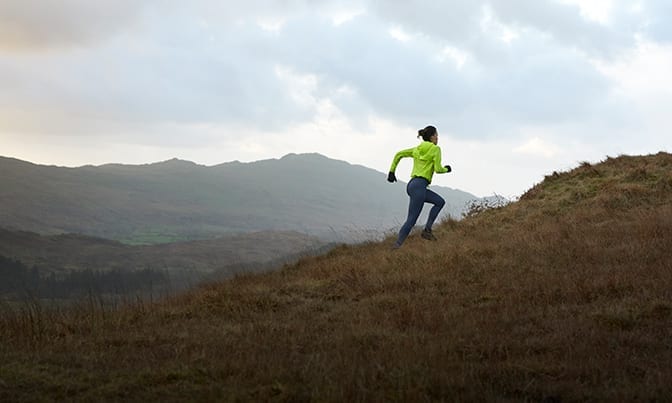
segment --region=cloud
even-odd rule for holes
[[[0,3],[0,49],[27,50],[36,50],[55,47],[83,46],[97,42],[126,29],[137,22],[146,5],[154,0],[99,0],[95,1],[83,0],[5,0]]]
[[[516,37],[520,35],[546,36],[560,46],[577,48],[589,53],[608,54],[632,43],[633,39],[630,31],[623,32],[622,27],[601,24],[582,16],[582,10],[578,5],[551,0],[512,0],[491,2],[481,1],[436,2],[429,0],[416,0],[412,1],[375,2],[374,10],[386,20],[390,20],[413,32],[419,32],[450,44],[455,47],[467,49],[478,59],[484,61],[494,61],[501,52],[493,43],[512,36]]]
[[[185,124],[229,122],[263,127],[276,127],[309,117],[312,106],[298,103],[292,97],[290,83],[278,75],[277,63],[265,58],[260,42],[265,41],[264,48],[271,46],[265,32],[253,27],[220,30],[214,33],[220,37],[216,42],[209,38],[213,33],[199,25],[182,22],[186,26],[176,31],[166,30],[161,22],[145,26],[153,35],[129,39],[124,37],[109,39],[106,43],[90,49],[63,52],[0,57],[0,85],[10,90],[0,93],[0,114],[8,118],[0,121],[0,130],[39,133],[96,135],[102,134],[150,131],[153,126],[168,123]]]
[[[634,38],[631,33],[610,25],[598,23],[593,19],[585,18],[581,6],[549,0],[542,1],[536,0],[509,0],[505,2],[491,2],[493,11],[503,24],[536,35],[546,35],[559,46],[579,49],[587,54],[605,57],[611,57],[621,49],[634,44]]]
[[[559,147],[544,140],[538,137],[533,137],[523,144],[513,149],[513,151],[517,153],[546,158],[552,158],[556,156],[560,151]]]
[[[390,32],[389,23],[366,14],[337,27],[312,19],[286,21],[274,47],[275,58],[305,74],[314,74],[318,79],[316,92],[332,100],[350,116],[377,114],[404,124],[426,121],[442,121],[458,135],[467,133],[485,135],[524,121],[551,122],[573,119],[590,113],[609,89],[608,83],[582,55],[571,49],[554,46],[545,38],[526,37],[511,44],[498,43],[502,55],[495,62],[486,64],[466,58],[459,64],[446,57],[441,43],[421,36],[406,35],[401,41],[398,33]],[[340,98],[336,90],[344,87],[353,90],[344,98]],[[348,110],[354,97],[358,100],[356,110]]]
[[[659,42],[668,43],[672,42],[672,27],[669,22],[672,18],[672,5],[669,1],[663,0],[646,0],[642,1],[641,10],[646,16],[646,20],[644,26],[644,30],[649,37],[655,41]]]
[[[259,0],[243,4],[201,1],[188,4],[171,0],[162,7],[147,1],[136,7],[128,3],[93,3],[70,1],[49,26],[56,44],[69,38],[75,43],[107,38],[88,49],[7,58],[0,66],[0,80],[4,88],[14,89],[0,96],[0,114],[6,117],[0,129],[38,133],[129,136],[144,132],[149,142],[156,140],[157,127],[207,125],[251,126],[261,130],[279,131],[316,119],[318,102],[331,101],[358,129],[365,129],[371,116],[378,116],[410,127],[434,123],[457,136],[479,137],[498,136],[514,132],[519,124],[556,123],[589,115],[601,104],[610,85],[571,43],[583,35],[569,33],[595,34],[576,7],[516,0],[507,8],[487,6],[484,2],[461,1],[448,4],[427,1],[378,3],[372,0],[365,9],[348,3],[291,1],[280,8],[276,2]],[[28,32],[41,12],[31,13],[13,2],[15,15],[24,15]],[[119,34],[135,19],[134,35]],[[578,41],[578,46],[602,40],[599,34],[591,41]],[[310,86],[303,88],[300,80],[309,76]],[[108,11],[113,17],[98,25]],[[405,40],[399,41],[399,29],[406,34]],[[445,53],[461,56],[457,62]],[[542,28],[554,35],[539,35]],[[555,13],[560,21],[550,24]]]

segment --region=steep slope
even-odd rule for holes
[[[662,153],[650,156],[610,158],[598,165],[585,164],[569,172],[555,173],[531,189],[518,202],[476,214],[460,222],[449,221],[435,229],[438,242],[426,242],[413,234],[401,250],[390,251],[391,241],[341,247],[323,256],[305,259],[278,272],[238,277],[166,301],[107,312],[85,309],[57,315],[8,309],[0,318],[0,400],[33,400],[45,393],[57,399],[116,400],[121,396],[142,401],[168,397],[178,400],[381,401],[667,401],[672,394],[672,345],[672,265],[669,250],[672,240],[672,155]]]
[[[207,238],[224,234],[265,230],[298,231],[319,236],[347,240],[369,232],[380,232],[397,226],[406,208],[406,196],[400,183],[389,185],[381,173],[371,169],[329,159],[317,154],[292,155],[276,160],[268,160],[251,163],[229,163],[211,167],[202,166],[186,161],[174,160],[139,166],[114,164],[97,167],[65,168],[41,166],[13,159],[0,158],[0,189],[0,227],[37,232],[42,234],[79,233],[136,243],[154,243]],[[452,189],[436,187],[437,191],[445,196],[448,203],[444,213],[459,216],[468,200],[475,199],[473,195]]]

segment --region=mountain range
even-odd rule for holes
[[[113,164],[72,168],[39,165],[11,158],[0,157],[0,227],[49,235],[73,233],[116,240],[131,244],[150,244],[199,239],[211,239],[219,236],[260,231],[296,231],[329,240],[346,241],[366,239],[399,226],[405,217],[407,198],[402,183],[388,184],[383,173],[368,168],[331,159],[318,154],[290,154],[281,158],[245,163],[235,161],[214,166],[205,166],[178,159],[143,165]],[[473,194],[449,188],[432,186],[447,202],[443,214],[459,218],[469,201],[477,199]]]

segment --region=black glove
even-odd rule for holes
[[[447,173],[449,173],[453,170],[452,169],[450,165],[446,165],[444,166],[447,170],[446,174]]]
[[[388,182],[392,183],[397,181],[397,179],[394,172],[389,172],[387,179]]]

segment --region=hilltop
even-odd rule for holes
[[[113,164],[72,168],[39,165],[0,156],[0,227],[49,235],[73,233],[112,239],[131,244],[149,244],[213,238],[225,235],[262,231],[297,231],[331,241],[347,242],[371,238],[397,225],[406,210],[407,198],[400,184],[388,185],[383,173],[365,167],[331,159],[318,154],[290,154],[280,158],[247,163],[233,162],[209,167],[177,159],[142,165]],[[448,201],[443,213],[459,217],[468,201],[478,198],[468,193],[444,187],[432,187]]]
[[[322,256],[305,258],[270,274],[238,276],[167,300],[106,311],[89,306],[55,314],[32,308],[25,310],[5,307],[0,324],[0,400],[36,400],[47,396],[59,400],[129,400],[426,401],[667,401],[672,395],[672,345],[672,271],[668,246],[672,243],[672,154],[660,153],[656,155],[611,157],[596,165],[585,163],[568,172],[554,172],[512,204],[475,213],[461,221],[447,220],[434,230],[440,241],[430,243],[412,235],[401,250],[390,251],[391,240],[339,247]]]

